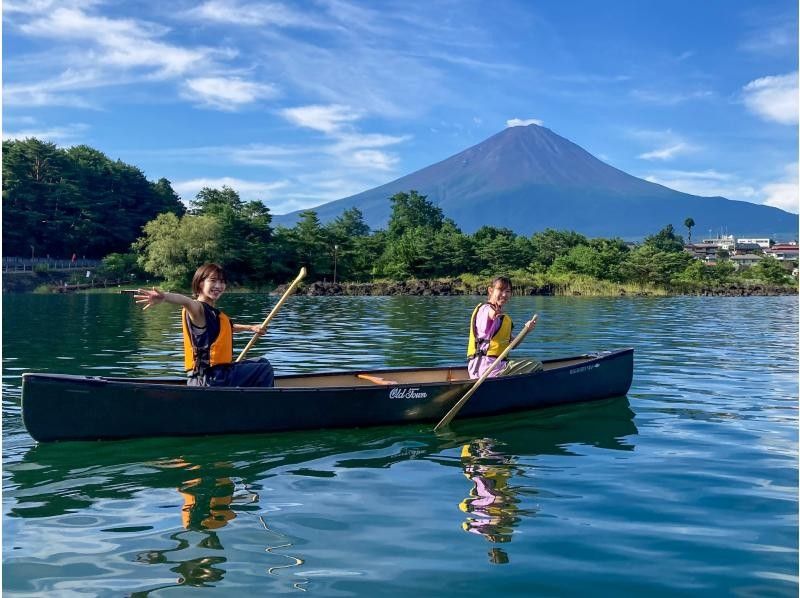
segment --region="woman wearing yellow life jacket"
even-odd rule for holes
[[[471,317],[467,351],[469,376],[473,379],[479,378],[491,367],[493,372],[488,377],[494,377],[509,373],[509,362],[505,359],[501,364],[496,364],[496,359],[511,344],[513,323],[509,315],[502,312],[511,297],[513,288],[510,278],[501,276],[494,279],[488,287],[487,301],[476,306]],[[526,361],[513,368],[515,373],[534,371],[541,368],[540,362]]]
[[[146,309],[163,302],[182,306],[182,323],[184,346],[184,366],[188,374],[188,384],[194,386],[227,386],[270,387],[274,385],[274,374],[271,364],[264,358],[233,362],[233,343],[232,336],[234,332],[246,331],[264,334],[259,324],[250,325],[234,324],[227,315],[214,306],[226,288],[226,278],[223,268],[216,264],[207,263],[197,269],[192,280],[192,290],[196,300],[178,293],[165,292],[155,289],[139,289],[133,298]]]

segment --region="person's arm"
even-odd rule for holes
[[[258,334],[264,334],[265,330],[261,328],[260,324],[247,325],[241,324],[232,324],[233,332],[245,332],[249,331]]]
[[[154,287],[150,290],[146,289],[138,289],[134,297],[136,303],[143,305],[144,310],[164,302],[185,307],[192,322],[197,327],[202,328],[206,326],[205,313],[201,302],[181,294],[161,291]]]

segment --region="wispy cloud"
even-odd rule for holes
[[[354,127],[354,123],[362,117],[362,113],[347,106],[333,104],[301,106],[282,110],[281,115],[293,124],[321,132],[334,141],[323,151],[338,159],[344,166],[373,170],[390,171],[400,160],[393,154],[375,149],[397,144],[409,139],[409,136],[393,136],[378,134],[362,134]]]
[[[3,140],[21,140],[29,138],[35,138],[41,140],[59,144],[66,144],[80,141],[82,137],[88,129],[88,125],[82,123],[78,123],[61,126],[49,127],[43,127],[39,126],[34,122],[29,122],[25,128],[18,129],[10,128],[12,129],[5,128],[2,135]]]
[[[657,91],[641,89],[634,89],[630,92],[634,98],[644,102],[668,106],[673,106],[685,102],[710,99],[715,96],[714,92],[707,90],[699,90],[683,92],[675,92]]]
[[[689,144],[682,142],[670,145],[640,154],[638,158],[646,160],[662,160],[666,161],[674,158],[679,155],[693,151],[693,148]]]
[[[648,181],[660,184],[682,192],[705,197],[721,196],[730,199],[752,201],[758,197],[758,193],[753,185],[741,181],[735,176],[713,170],[696,171],[664,170],[655,172],[642,177]]]
[[[796,56],[798,44],[797,29],[797,20],[796,13],[792,12],[782,14],[763,10],[754,5],[752,10],[745,17],[749,24],[750,30],[744,38],[740,46],[744,51],[768,56],[789,55]]]
[[[681,135],[672,131],[671,129],[663,130],[629,130],[628,135],[647,145],[656,147],[637,155],[637,158],[645,160],[653,160],[668,161],[673,159],[678,156],[699,151],[700,147],[686,139]]]
[[[340,131],[345,124],[354,122],[360,118],[363,114],[347,106],[335,105],[311,105],[285,109],[281,111],[282,116],[296,125],[330,134]]]
[[[253,103],[261,99],[273,98],[279,94],[274,86],[267,84],[262,84],[244,80],[238,77],[200,77],[187,79],[185,83],[185,88],[182,94],[184,98],[198,104],[227,111],[233,111],[245,105]]]
[[[267,203],[274,198],[279,196],[281,190],[286,189],[289,184],[287,180],[271,181],[256,181],[227,177],[217,178],[199,178],[173,182],[172,187],[181,197],[185,201],[192,201],[202,188],[206,187],[219,189],[224,186],[234,189],[245,200],[263,200]]]
[[[134,18],[120,18],[93,13],[96,2],[62,2],[54,3],[38,1],[22,10],[16,3],[12,6],[12,20],[7,26],[28,37],[45,39],[49,46],[46,61],[40,61],[35,69],[24,61],[32,59],[29,54],[3,61],[8,70],[15,71],[14,83],[4,88],[4,104],[8,106],[46,106],[99,107],[103,102],[96,90],[138,83],[149,84],[188,77],[206,76],[218,68],[218,61],[232,58],[237,52],[229,48],[191,47],[165,41],[171,29],[164,25]]]
[[[794,213],[800,212],[800,207],[798,204],[800,195],[800,191],[798,183],[798,163],[792,163],[785,166],[785,176],[780,180],[766,184],[761,189],[764,204],[782,209]]]
[[[763,119],[789,125],[796,125],[798,121],[798,71],[784,75],[763,77],[750,82],[743,88],[744,103],[749,109]]]
[[[198,21],[237,25],[244,27],[262,27],[266,26],[324,29],[334,28],[333,24],[306,12],[296,10],[289,5],[276,2],[240,2],[233,0],[209,0],[185,12],[184,16]]]
[[[533,124],[540,126],[543,126],[543,121],[539,119],[525,119],[514,118],[506,120],[506,126],[508,127],[527,126]]]

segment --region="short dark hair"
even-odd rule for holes
[[[513,291],[513,286],[511,281],[509,277],[503,276],[498,276],[492,280],[491,285],[493,287],[499,283],[504,287],[508,287],[509,291]]]
[[[223,282],[227,284],[227,280],[224,270],[220,265],[213,263],[205,263],[196,270],[192,280],[192,291],[195,297],[200,295],[202,285],[204,280],[214,275]]]

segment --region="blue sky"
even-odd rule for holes
[[[543,1],[479,0],[375,1],[332,0],[267,2],[240,0],[181,1],[5,0],[3,7],[3,138],[35,137],[66,147],[83,143],[141,168],[150,180],[167,177],[184,200],[192,200],[200,187],[230,185],[245,199],[261,199],[275,214],[311,207],[380,185],[464,150],[511,125],[536,122],[573,141],[606,162],[629,173],[689,193],[721,196],[798,211],[798,9],[796,0]]]

